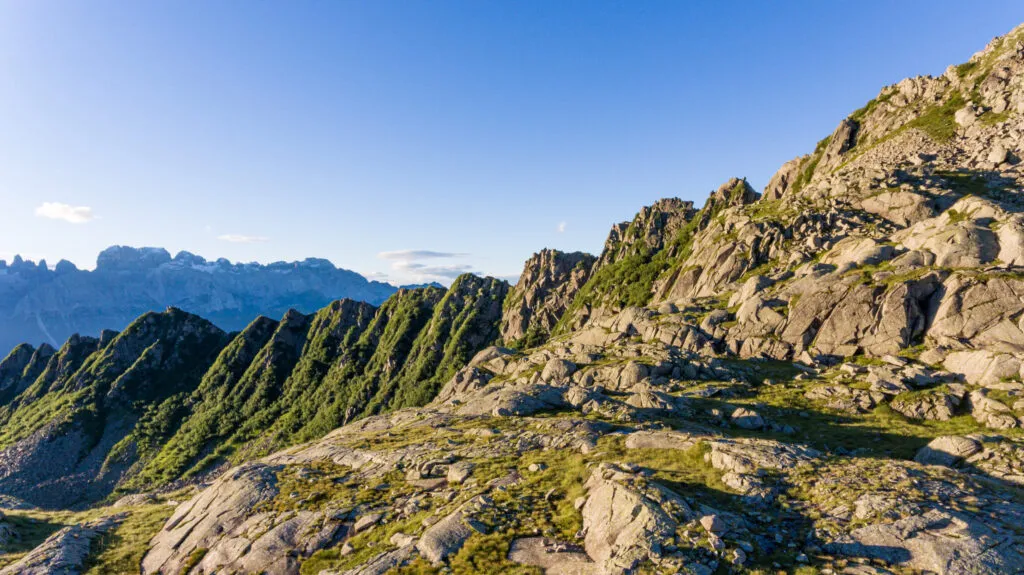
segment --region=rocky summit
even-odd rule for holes
[[[165,249],[113,246],[100,253],[94,270],[81,270],[63,259],[50,269],[45,261],[33,262],[16,256],[12,262],[0,261],[0,349],[6,350],[22,342],[57,347],[74,333],[96,334],[105,329],[122,330],[141,314],[173,306],[200,315],[227,331],[241,330],[258,315],[280,316],[292,307],[311,313],[336,299],[349,298],[378,305],[397,290],[392,285],[367,280],[355,272],[337,268],[327,260],[310,258],[299,262],[279,262],[266,265],[232,263],[224,259],[211,261],[185,251],[172,257]]]
[[[464,274],[448,288],[401,289],[379,305],[342,298],[309,315],[295,311],[256,319],[238,334],[227,334],[208,319],[177,309],[143,315],[122,330],[71,336],[63,345],[18,345],[0,364],[0,573],[288,574],[547,573],[558,575],[648,573],[999,574],[1024,572],[1024,185],[1024,26],[938,76],[899,81],[845,119],[807,155],[788,161],[759,193],[743,178],[728,178],[701,207],[675,198],[660,200],[612,229],[600,255],[543,250],[528,260],[518,285]]]

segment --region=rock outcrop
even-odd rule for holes
[[[517,284],[513,287],[505,301],[501,330],[502,339],[509,345],[529,347],[542,343],[549,335],[580,289],[588,280],[596,259],[593,255],[578,252],[565,253],[554,250],[543,250],[528,259]]]
[[[48,575],[81,573],[85,566],[94,540],[116,527],[125,517],[125,515],[107,517],[62,528],[20,559],[0,570],[0,575]]]

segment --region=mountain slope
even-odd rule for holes
[[[241,404],[247,400],[246,396],[240,393],[242,385],[241,381],[251,370],[256,371],[259,365],[253,362],[278,328],[278,322],[261,317],[257,319],[227,345],[207,372],[194,392],[185,397],[171,397],[167,401],[179,404],[175,406],[170,404],[165,409],[177,407],[191,413],[181,426],[160,449],[159,455],[146,465],[141,475],[152,482],[169,482],[188,476],[189,466],[216,447],[218,441],[232,434],[242,419]]]
[[[15,397],[27,388],[42,372],[45,368],[49,358],[55,353],[54,349],[47,344],[42,344],[37,350],[28,344],[20,344],[0,363],[0,405],[6,405]]]
[[[400,290],[380,308],[350,300],[337,301],[309,317],[290,309],[279,322],[259,317],[238,335],[229,336],[207,321],[173,308],[163,313],[143,315],[120,334],[106,333],[100,339],[72,336],[58,352],[19,345],[0,365],[1,391],[8,400],[0,409],[0,492],[49,507],[64,507],[103,498],[113,490],[151,488],[195,477],[222,464],[289,445],[301,438],[317,438],[342,423],[373,413],[429,402],[443,383],[476,352],[497,339],[501,305],[509,286],[504,281],[467,275],[458,278],[448,290],[432,287]]]
[[[177,393],[191,391],[227,339],[225,333],[206,321],[176,309],[159,314],[153,313],[142,316],[102,348],[98,339],[74,337],[55,355],[39,378],[9,405],[0,439],[0,490],[9,495],[25,496],[57,506],[69,506],[102,494],[116,481],[118,468],[129,465],[135,456],[127,446],[117,450],[113,457],[107,456],[130,432],[148,408]]]

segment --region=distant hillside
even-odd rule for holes
[[[99,337],[73,336],[58,349],[20,345],[0,361],[0,491],[46,506],[65,506],[101,499],[116,487],[153,487],[203,474],[222,464],[264,453],[300,441],[318,438],[338,426],[367,415],[428,403],[442,385],[477,352],[496,339],[507,282],[467,274],[456,279],[450,288],[400,289],[380,307],[347,299],[333,302],[310,316],[289,310],[279,322],[261,315],[238,335],[229,335],[201,317],[175,309],[142,315],[120,333],[104,332]]]
[[[163,248],[137,248],[114,246],[99,253],[95,271],[78,270],[71,262],[61,261],[50,271],[44,261],[36,263],[16,257],[11,264],[0,259],[0,349],[8,349],[22,342],[47,343],[57,347],[74,333],[94,334],[106,329],[121,330],[143,313],[163,310],[170,306],[203,316],[227,332],[241,330],[260,314],[280,318],[290,307],[309,314],[337,299],[346,298],[379,305],[398,289],[388,284],[370,281],[355,272],[337,268],[327,260],[310,258],[299,262],[278,262],[267,265],[232,263],[224,259],[210,261],[185,251],[173,257]]]

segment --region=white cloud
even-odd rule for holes
[[[417,268],[413,275],[423,281],[441,281],[452,280],[461,275],[472,271],[472,267],[468,265],[448,265],[446,266],[422,266]]]
[[[430,266],[416,262],[404,261],[396,261],[391,266],[393,270],[415,278],[419,281],[427,281],[453,279],[464,273],[472,271],[472,266],[459,264]]]
[[[566,230],[567,224],[564,220],[557,225],[556,231],[559,233],[564,233]]]
[[[402,271],[407,271],[420,269],[426,267],[425,264],[421,264],[416,262],[408,261],[397,261],[391,264],[392,269]]]
[[[468,257],[467,253],[443,252],[428,250],[401,250],[381,252],[377,254],[380,259],[391,260],[392,282],[396,277],[401,284],[438,282],[447,284],[460,275],[473,271],[472,265],[462,264],[439,264],[431,265],[418,260],[427,260]]]
[[[88,222],[95,219],[92,208],[85,206],[73,206],[58,202],[45,202],[34,210],[37,217],[61,220],[71,223],[79,224]]]
[[[464,253],[440,252],[428,250],[399,250],[397,251],[387,251],[378,253],[377,257],[382,259],[397,260],[411,260],[440,258],[455,258],[469,256]]]
[[[220,240],[232,243],[260,243],[269,241],[269,238],[264,236],[252,236],[237,234],[226,234],[216,237]]]

